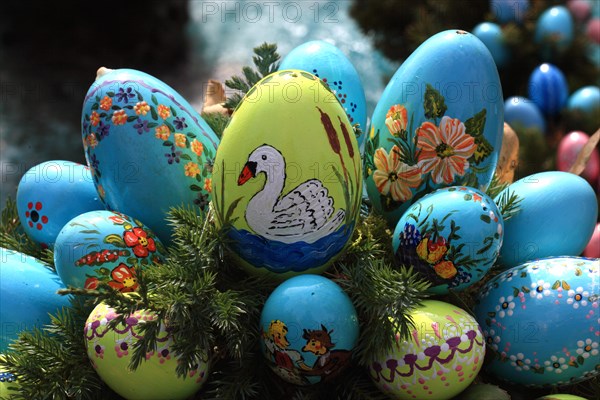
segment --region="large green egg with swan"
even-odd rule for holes
[[[298,70],[282,70],[267,76],[250,89],[234,112],[224,132],[215,160],[212,185],[213,202],[219,226],[227,226],[228,246],[241,266],[252,274],[269,274],[278,280],[304,273],[318,274],[323,272],[345,248],[355,227],[361,202],[362,175],[360,154],[355,136],[344,109],[326,83],[310,73]]]

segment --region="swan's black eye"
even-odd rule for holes
[[[262,160],[266,160],[267,158],[267,156],[266,155],[262,155]]]

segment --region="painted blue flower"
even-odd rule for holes
[[[173,122],[177,130],[183,130],[183,129],[188,127],[188,126],[185,122],[185,117],[177,117]]]
[[[404,230],[400,233],[399,237],[400,241],[400,247],[415,247],[421,242],[422,236],[418,229],[413,225],[405,222]]]
[[[99,162],[100,163],[96,156],[95,152],[94,154],[91,155],[90,162],[90,167],[94,169],[95,170],[97,170],[99,166]]]
[[[140,119],[137,123],[132,126],[137,130],[137,131],[140,135],[144,133],[145,132],[149,132],[148,121],[146,120],[142,120]]]
[[[132,89],[133,88],[129,87],[125,90],[123,88],[119,88],[119,90],[117,94],[116,95],[117,101],[120,102],[128,103],[129,99],[130,99],[136,96],[133,92],[132,94]]]
[[[106,124],[105,124],[101,121],[100,121],[97,127],[97,135],[99,140],[100,140],[109,135],[109,133],[110,125]]]
[[[180,157],[182,153],[181,151],[177,151],[175,145],[171,146],[171,152],[169,153],[165,153],[165,158],[166,156],[168,164],[173,164],[173,162],[178,163],[180,162]]]

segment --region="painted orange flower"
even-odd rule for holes
[[[100,117],[98,113],[96,111],[92,111],[92,113],[90,117],[90,122],[92,126],[97,126],[100,121]]]
[[[393,105],[386,114],[386,118],[385,123],[388,129],[392,135],[397,136],[401,131],[406,130],[408,119],[407,112],[406,108],[402,105]]]
[[[446,253],[448,249],[446,240],[442,237],[438,237],[437,241],[435,242],[426,237],[421,240],[421,241],[417,247],[417,253],[420,258],[430,264],[435,264],[439,262]]]
[[[86,136],[86,141],[87,145],[93,148],[94,148],[97,146],[98,142],[95,133],[92,133]]]
[[[120,263],[117,267],[112,270],[111,275],[113,280],[108,282],[109,286],[123,293],[136,291],[139,285],[138,284],[135,270],[133,267],[129,267],[123,263]]]
[[[454,265],[451,261],[442,261],[434,266],[434,271],[435,269],[436,274],[445,279],[449,279],[455,277],[458,272]]]
[[[170,117],[171,113],[171,111],[169,107],[161,104],[162,105],[158,105],[157,110],[159,115],[162,119],[166,119]]]
[[[210,193],[212,192],[212,182],[211,178],[205,178],[204,183],[204,190],[205,190]]]
[[[174,135],[175,141],[175,145],[178,147],[186,148],[186,136],[183,134],[179,133],[175,133]]]
[[[149,110],[150,112],[150,107],[145,100],[140,102],[138,102],[134,107],[134,109],[137,115],[146,115]]]
[[[185,171],[185,175],[189,177],[194,177],[198,174],[200,174],[200,169],[197,163],[192,162],[188,162],[184,167]]]
[[[201,142],[196,139],[194,139],[191,143],[191,149],[197,156],[201,156],[201,155],[203,151],[203,146]]]
[[[155,137],[166,141],[170,136],[170,132],[169,128],[165,125],[161,125],[155,128]]]
[[[153,238],[149,237],[147,233],[142,229],[138,227],[134,227],[133,229],[124,232],[123,237],[125,244],[133,250],[134,254],[138,257],[147,257],[149,253],[156,251],[156,246]]]
[[[473,137],[465,133],[465,125],[458,119],[454,119],[446,116],[441,119],[439,127],[430,122],[424,122],[417,130],[417,146],[420,150],[418,157],[418,162],[423,173],[431,172],[431,176],[434,183],[452,184],[456,175],[463,176],[469,168],[468,158],[472,156],[476,149],[476,145]]]
[[[109,111],[112,106],[112,100],[109,96],[105,96],[101,99],[100,103],[100,107],[102,110]]]
[[[122,125],[126,123],[128,118],[126,112],[123,110],[118,110],[113,114],[112,119],[113,124],[118,125]]]
[[[373,175],[374,182],[379,192],[384,195],[390,195],[394,201],[405,201],[412,198],[412,193],[411,188],[417,188],[421,183],[421,172],[418,166],[410,166],[401,161],[401,149],[397,146],[393,146],[389,155],[382,147],[376,150],[374,156],[374,161],[376,169]]]

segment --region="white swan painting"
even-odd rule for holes
[[[249,227],[257,234],[267,239],[287,243],[303,242],[311,244],[335,231],[344,223],[345,210],[339,208],[335,213],[333,198],[329,196],[327,188],[317,179],[311,179],[302,183],[284,195],[283,191],[286,179],[286,166],[284,156],[275,148],[268,145],[262,145],[255,149],[250,155],[238,179],[238,185],[242,185],[261,173],[265,173],[266,179],[264,187],[252,197],[246,208],[245,217]]]

